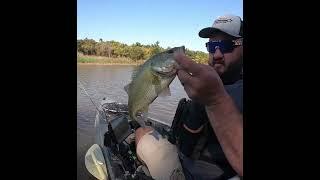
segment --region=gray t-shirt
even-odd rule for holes
[[[198,127],[202,124],[207,122],[207,125],[211,127],[208,128],[207,144],[206,148],[208,151],[207,156],[203,160],[219,166],[224,172],[224,176],[222,179],[226,178],[230,178],[236,175],[236,173],[231,166],[226,158],[219,142],[213,130],[208,122],[208,118],[205,111],[203,106],[197,103],[193,103],[190,109],[192,113],[190,115],[190,121],[185,123],[190,127],[194,127],[194,128]],[[186,171],[189,171],[190,176],[187,175],[186,179],[210,179],[207,175],[209,171],[216,173],[218,171],[214,167],[202,168],[194,168],[196,162],[184,156],[182,162]],[[235,104],[241,113],[243,112],[243,80],[241,79],[233,84],[229,85],[225,85],[225,89],[232,98]],[[198,120],[196,121],[192,119]],[[193,178],[190,177],[193,176]]]
[[[243,80],[241,80],[243,79],[239,80],[233,84],[231,85],[225,85],[225,88],[228,93],[233,99],[237,107],[242,114],[243,110]]]

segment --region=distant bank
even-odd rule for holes
[[[95,40],[86,38],[77,40],[77,63],[104,64],[111,64],[109,65],[116,64],[137,65],[142,63],[146,60],[155,55],[166,50],[170,49],[170,47],[164,48],[159,45],[160,42],[158,41],[153,44],[144,45],[138,42],[130,45],[123,43],[115,41],[103,41],[101,38],[97,43]],[[208,57],[208,53],[200,51],[196,51],[190,50],[186,48],[185,54],[195,61],[199,63],[207,63]]]
[[[79,55],[81,56],[77,56],[77,63],[80,64],[88,64],[107,65],[139,65],[144,63],[146,61],[144,60],[140,60],[134,61],[129,58],[116,58],[100,56],[95,56],[83,55]]]

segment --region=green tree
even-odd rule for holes
[[[155,55],[155,54],[159,53],[164,49],[159,46],[160,42],[158,41],[156,41],[156,43],[151,45],[151,56]]]
[[[77,50],[78,54],[91,55],[95,55],[111,57],[115,58],[122,57],[126,57],[132,59],[133,61],[150,59],[149,58],[152,56],[165,50],[171,49],[169,47],[165,48],[160,47],[160,43],[161,42],[157,41],[153,44],[149,45],[149,44],[145,45],[141,44],[142,43],[137,42],[129,46],[126,44],[118,42],[113,40],[111,41],[104,41],[101,37],[98,42],[92,39],[84,38],[86,39],[81,39],[77,40]],[[195,62],[206,64],[208,60],[208,54],[201,51],[193,51],[186,48],[186,55],[193,59]]]
[[[144,52],[142,48],[138,46],[134,45],[135,46],[131,46],[129,49],[129,58],[130,58],[135,61],[140,60],[144,58]]]
[[[98,56],[102,56],[111,57],[112,49],[111,45],[108,43],[100,41],[100,42],[96,44],[96,53]]]
[[[86,39],[80,41],[79,40],[77,44],[78,46],[78,51],[81,52],[86,55],[96,55],[95,48],[96,43],[95,40],[91,39],[84,38]]]

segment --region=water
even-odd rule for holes
[[[83,90],[81,88],[80,80],[95,104],[98,105],[103,98],[123,103],[128,103],[128,97],[123,87],[130,82],[131,73],[135,66],[115,65],[110,66],[106,65],[78,65],[77,70],[78,83],[77,94],[77,171],[77,179],[80,180],[96,179],[89,174],[85,168],[84,161],[84,157],[86,152],[94,142],[94,137],[95,133],[94,126],[94,122],[96,110],[94,106]],[[177,77],[176,77],[170,86],[171,96],[167,97],[158,97],[149,108],[149,116],[167,124],[171,124],[175,113],[176,108],[180,99],[187,97],[183,87]]]

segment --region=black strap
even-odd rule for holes
[[[168,141],[173,144],[177,144],[178,136],[179,133],[181,129],[182,125],[182,119],[184,119],[186,114],[187,109],[188,110],[187,106],[190,101],[187,101],[186,98],[182,98],[179,102],[176,111],[172,124],[170,129]]]

